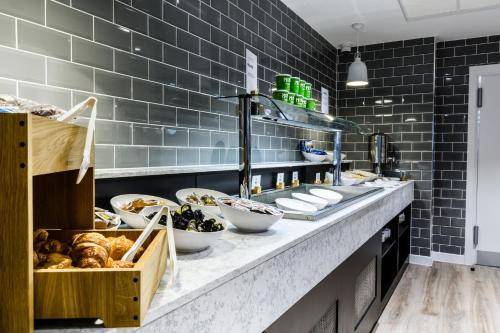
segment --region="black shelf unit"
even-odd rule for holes
[[[382,230],[389,228],[391,231],[391,237],[389,238],[381,244],[381,298],[382,302],[387,302],[389,297],[396,286],[408,262],[410,251],[410,237],[411,205],[410,205],[386,224],[386,225]]]

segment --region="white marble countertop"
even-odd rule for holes
[[[149,332],[167,331],[172,332],[191,332],[195,329],[199,332],[225,332],[225,328],[220,326],[223,321],[239,332],[253,332],[262,331],[337,266],[379,230],[385,223],[413,200],[413,182],[411,181],[394,188],[385,189],[323,219],[313,222],[284,219],[273,226],[268,232],[257,234],[241,234],[232,226],[214,246],[202,252],[188,255],[179,255],[179,273],[173,288],[166,289],[167,274],[162,280],[146,316],[145,323],[142,328],[108,329],[104,328],[62,329],[40,329],[40,331],[75,332],[130,332],[134,331]],[[292,272],[284,271],[288,266],[291,270],[296,261],[309,260],[302,264],[310,268],[314,274],[309,271],[304,271],[305,276],[297,281],[286,282],[296,285],[293,290],[283,288],[281,283],[274,285],[281,278],[285,279],[287,274],[300,278],[298,271]],[[271,307],[258,318],[259,310],[264,307],[257,302],[270,302]],[[262,293],[252,284],[251,291],[245,290],[249,280],[256,284],[261,283]],[[277,267],[283,272],[278,274],[279,279],[265,278],[267,273],[277,275]],[[256,314],[255,318],[241,318],[246,310]],[[310,260],[310,255],[305,251],[312,251],[315,246],[317,260]],[[220,314],[205,314],[220,308],[225,314],[222,318]],[[277,294],[270,301],[264,292]],[[241,293],[245,292],[248,299],[241,299]],[[250,295],[255,296],[257,304],[253,304],[253,300]],[[323,254],[329,256],[326,262]],[[302,260],[298,254],[306,256]],[[296,254],[300,247],[305,248]],[[258,301],[257,297],[265,297]],[[295,259],[285,258],[291,256]],[[266,280],[262,282],[259,277]],[[274,284],[268,286],[264,283]]]

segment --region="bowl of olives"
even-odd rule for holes
[[[170,210],[170,216],[162,216],[159,223],[166,226],[167,218],[171,218],[173,227],[175,246],[178,252],[198,252],[206,249],[218,239],[226,229],[227,225],[223,219],[216,215],[208,212],[197,209],[193,209],[188,203],[181,206],[169,206]],[[150,221],[157,213],[161,207],[151,207],[148,211],[148,215],[143,218]]]

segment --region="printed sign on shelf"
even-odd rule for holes
[[[247,49],[246,50],[246,89],[247,93],[251,93],[253,91],[257,91],[258,87],[257,82],[257,55],[256,55]]]
[[[327,114],[329,113],[329,90],[323,87],[321,87],[321,112]]]

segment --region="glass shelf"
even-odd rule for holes
[[[251,95],[252,103],[257,103],[258,107],[252,109],[252,118],[273,123],[280,123],[305,128],[330,132],[336,132],[340,131],[348,133],[357,133],[367,135],[373,133],[369,127],[362,126],[354,122],[329,115],[320,112],[312,111],[289,104],[262,94]],[[250,95],[241,95],[237,96],[220,96],[214,98],[221,99],[228,99],[234,102],[238,103],[240,98],[249,97]]]

